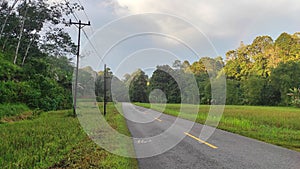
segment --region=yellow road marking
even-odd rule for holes
[[[215,146],[202,140],[201,139],[194,136],[188,133],[185,132],[183,133],[190,137],[208,146],[214,149],[215,149],[219,148]]]
[[[160,122],[161,122],[163,121],[157,118],[154,119]]]

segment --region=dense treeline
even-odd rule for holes
[[[224,66],[223,70],[227,77],[227,91],[226,100],[227,104],[244,105],[282,105],[286,106],[292,104],[298,106],[300,105],[299,97],[300,83],[300,34],[296,33],[292,35],[283,32],[275,41],[270,36],[260,36],[255,38],[252,44],[247,45],[242,42],[236,50],[231,50],[226,53],[226,59],[224,64],[221,57],[215,59],[216,61]],[[190,65],[186,71],[194,73],[197,79],[204,75],[200,75],[208,71],[207,70],[204,65],[206,58],[203,58],[198,61]],[[205,91],[202,97],[202,102],[211,97],[207,94],[208,83],[198,84],[202,91]]]
[[[64,16],[71,14],[65,3],[57,3],[49,5],[46,0],[17,1],[5,0],[1,2],[0,11],[0,81],[0,104],[9,103],[24,103],[31,108],[37,108],[45,110],[53,110],[70,108],[72,104],[71,91],[71,86],[73,70],[73,64],[67,57],[71,54],[75,54],[76,48],[69,35],[63,29],[65,20]],[[77,4],[67,4],[75,9],[81,9]]]
[[[217,77],[221,72],[225,74],[227,78],[226,91],[226,104],[241,105],[279,105],[284,106],[293,105],[300,106],[300,99],[299,101],[300,92],[300,33],[296,33],[292,35],[283,32],[275,41],[270,36],[258,36],[251,44],[247,45],[242,42],[238,48],[227,52],[225,61],[220,57],[214,58],[204,57],[197,61],[191,64],[187,61],[182,62],[177,60],[171,67],[167,65],[158,66],[154,72],[152,77],[148,78],[143,71],[139,70],[130,75],[126,74],[123,82],[129,93],[130,100],[136,102],[147,102],[152,90],[159,89],[164,93],[168,103],[177,103],[184,102],[191,103],[191,100],[195,100],[193,91],[187,84],[192,84],[191,78],[187,78],[192,74],[195,78],[198,85],[200,104],[209,104],[212,102],[211,93],[211,80]],[[156,98],[157,101],[161,100],[163,98]]]
[[[227,96],[229,104],[269,105],[288,105],[293,104],[299,107],[300,69],[300,34],[296,33],[292,35],[283,32],[275,41],[270,36],[259,36],[250,44],[245,46],[242,42],[238,49],[230,51],[226,53],[226,60],[225,71],[228,78],[227,89],[228,96]]]
[[[117,100],[122,101],[146,102],[153,101],[175,103],[196,103],[199,99],[201,104],[208,104],[212,103],[211,88],[212,79],[217,78],[222,71],[227,77],[227,88],[226,100],[227,104],[244,105],[292,105],[300,106],[300,33],[291,34],[283,33],[275,40],[268,36],[259,36],[250,44],[241,43],[237,49],[228,51],[225,60],[221,57],[213,58],[205,57],[191,64],[187,61],[182,62],[177,60],[172,66],[166,65],[159,65],[150,78],[141,70],[125,75],[123,80],[117,79],[109,69],[106,80],[108,84],[107,101]],[[70,9],[77,10],[83,9],[78,4],[64,3],[56,3],[49,5],[46,0],[14,1],[3,0],[0,7],[0,104],[21,103],[25,104],[31,108],[37,108],[45,110],[52,110],[70,108],[72,104],[71,91],[73,65],[68,56],[76,54],[76,45],[72,42],[68,33],[62,28],[66,26],[64,17],[71,14]],[[82,97],[95,93],[98,101],[103,101],[104,72],[95,73],[91,68],[81,69],[78,91],[78,95]],[[189,85],[194,83],[193,79],[196,79],[197,89]]]

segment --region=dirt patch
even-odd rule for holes
[[[27,112],[14,116],[9,117],[5,117],[0,120],[1,123],[11,123],[23,120],[25,120],[33,116],[33,114],[30,110],[29,112]]]

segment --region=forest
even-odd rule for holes
[[[70,109],[72,106],[72,78],[74,65],[72,59],[76,52],[76,46],[72,41],[70,36],[63,27],[67,26],[64,18],[70,14],[70,9],[66,6],[71,6],[76,10],[82,8],[77,4],[73,4],[55,3],[51,5],[44,1],[33,0],[31,1],[21,1],[15,0],[13,1],[3,1],[0,7],[0,79],[0,103],[6,105],[12,109],[15,107],[26,107],[32,109],[36,109],[44,111],[63,109]]]
[[[274,40],[269,36],[257,36],[250,45],[242,42],[238,48],[228,51],[224,57],[203,57],[199,60],[192,63],[176,60],[173,65],[159,65],[150,78],[140,69],[133,73],[124,75],[124,79],[118,79],[108,67],[107,96],[109,101],[113,101],[113,96],[117,97],[119,101],[149,102],[149,95],[152,90],[159,89],[164,92],[167,100],[160,100],[172,103],[189,102],[190,96],[188,92],[181,96],[178,82],[173,78],[178,75],[185,77],[194,76],[198,85],[200,104],[211,104],[211,89],[210,78],[207,72],[209,68],[205,66],[205,62],[212,63],[217,70],[226,74],[227,81],[226,88],[226,104],[237,105],[300,106],[300,33],[289,34],[284,32]],[[70,109],[72,105],[72,79],[74,67],[74,57],[76,53],[76,47],[68,33],[63,27],[68,26],[65,16],[72,15],[70,9],[81,10],[81,6],[75,3],[55,3],[50,5],[44,1],[15,1],[3,1],[0,8],[0,82],[0,104],[21,107],[46,111],[53,110]],[[104,71],[96,72],[87,67],[79,71],[95,72],[95,93],[98,101],[103,101]],[[129,95],[125,92],[129,91]],[[115,88],[113,93],[112,88]]]
[[[251,44],[245,44],[241,42],[239,48],[226,52],[226,58],[218,57],[214,58],[210,57],[203,57],[198,61],[191,63],[187,61],[183,61],[176,60],[173,65],[159,65],[150,78],[140,69],[131,74],[126,74],[122,82],[124,87],[118,87],[129,91],[129,96],[121,97],[119,91],[117,97],[136,102],[148,102],[150,92],[155,89],[159,89],[163,91],[166,97],[168,103],[180,103],[185,101],[183,97],[187,98],[193,94],[181,93],[178,84],[180,80],[176,80],[176,74],[181,77],[194,76],[198,85],[200,104],[210,104],[211,100],[211,78],[217,77],[219,73],[225,73],[226,77],[226,104],[231,105],[253,105],[276,106],[293,106],[300,107],[300,37],[300,33],[289,34],[283,32],[275,41],[269,36],[259,36],[255,38]],[[99,72],[96,82],[96,93],[99,101],[103,100],[103,87],[103,72]],[[208,71],[210,69],[217,70],[214,75],[209,76]],[[117,79],[110,71],[109,75],[110,79]],[[208,66],[204,63],[209,63],[213,66]],[[112,100],[110,93],[109,100]]]

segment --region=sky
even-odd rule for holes
[[[81,63],[81,67],[87,66],[91,66],[96,70],[102,69],[104,61],[111,68],[118,77],[122,77],[123,74],[132,72],[138,68],[150,72],[154,70],[156,65],[171,64],[176,60],[187,60],[191,63],[205,56],[215,57],[220,56],[224,58],[227,51],[237,48],[242,41],[246,44],[250,44],[256,36],[265,35],[269,35],[275,40],[281,33],[286,32],[291,34],[300,31],[300,4],[299,0],[184,0],[100,0],[80,0],[88,17],[82,11],[77,13],[83,22],[90,20],[92,26],[84,28],[88,35],[92,44],[84,37],[82,42]],[[77,30],[75,27],[67,28],[74,40],[77,40]],[[67,0],[71,2],[78,2],[78,0]],[[62,0],[50,0],[53,1],[64,1]]]

